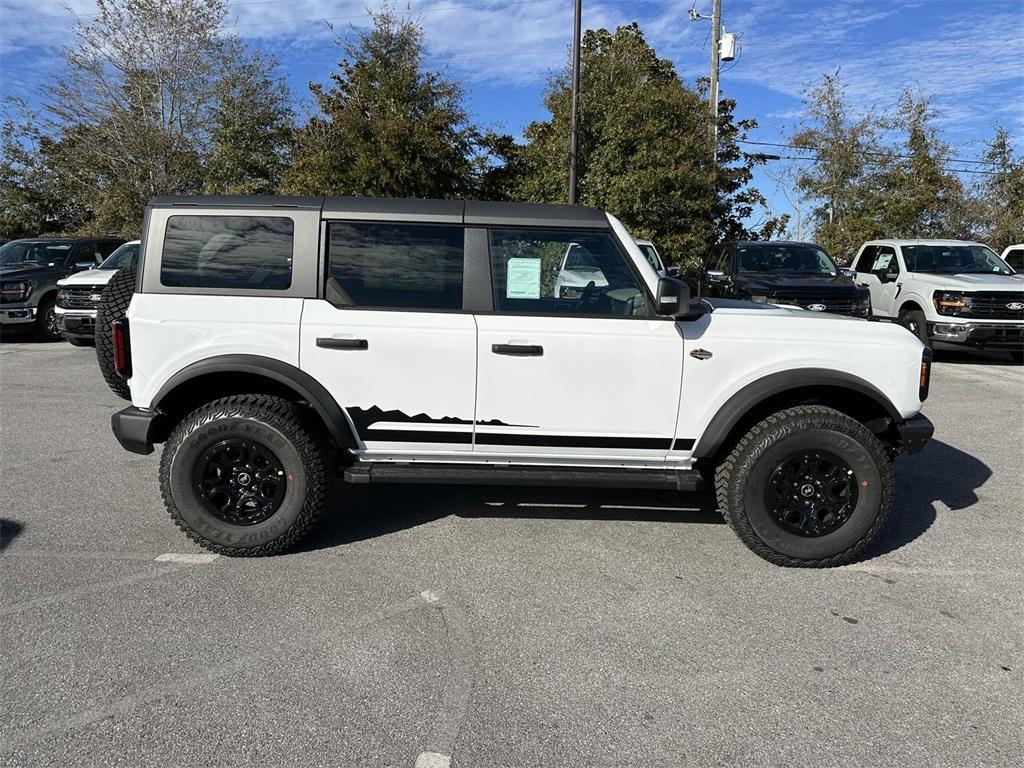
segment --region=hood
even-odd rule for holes
[[[918,283],[931,286],[938,289],[953,290],[997,290],[1001,288],[1010,291],[1020,291],[1020,281],[1017,275],[1003,275],[987,273],[949,274],[921,273],[913,273],[913,280]]]
[[[868,322],[866,319],[831,313],[809,311],[800,307],[786,305],[764,304],[740,300],[712,298],[708,298],[703,300],[717,311],[721,310],[731,314],[742,314],[754,318],[773,317],[786,317],[811,321],[862,323]]]
[[[86,285],[94,285],[101,286],[106,284],[118,270],[109,270],[91,269],[78,272],[63,279],[58,281],[58,285],[63,286]]]
[[[558,276],[558,282],[563,285],[584,287],[593,281],[596,287],[602,287],[608,285],[607,279],[600,270],[562,270]]]
[[[63,266],[53,266],[15,267],[0,267],[0,279],[5,280],[23,280],[50,277],[63,271]]]
[[[734,276],[734,284],[753,293],[771,294],[776,292],[791,293],[801,293],[854,294],[860,291],[851,278],[843,275],[787,274],[745,273]]]

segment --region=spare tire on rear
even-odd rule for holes
[[[125,316],[135,290],[137,269],[134,265],[121,269],[112,277],[103,290],[98,308],[95,330],[95,344],[98,363],[102,374],[107,384],[114,393],[123,399],[130,400],[131,396],[127,380],[121,377],[115,370],[113,345],[111,334],[111,323]]]

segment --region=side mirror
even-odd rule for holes
[[[670,277],[661,277],[658,282],[656,300],[656,310],[659,315],[673,317],[679,319],[691,319],[704,314],[703,305],[698,302],[691,303],[689,286],[684,282],[678,279]]]
[[[95,262],[90,260],[91,261],[80,261],[75,263],[73,268],[73,272],[78,272],[87,270],[92,269],[96,266]]]
[[[899,277],[899,273],[894,271],[881,271],[877,273],[877,275],[880,281],[884,283],[891,282],[895,280]]]
[[[704,271],[708,282],[715,283],[720,283],[725,281],[726,277],[725,273],[720,270],[708,270]]]

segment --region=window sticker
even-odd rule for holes
[[[871,271],[878,271],[888,269],[891,263],[894,254],[890,253],[882,253],[877,256]]]
[[[513,299],[539,299],[541,295],[541,260],[537,258],[527,258],[513,257],[508,260],[506,268],[506,298]]]

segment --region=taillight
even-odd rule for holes
[[[114,367],[117,374],[126,380],[132,376],[129,326],[127,318],[120,318],[111,323],[112,342],[114,357]]]
[[[920,366],[919,389],[919,399],[922,403],[927,399],[929,392],[930,378],[933,353],[931,348],[925,347],[922,354],[922,358]]]

